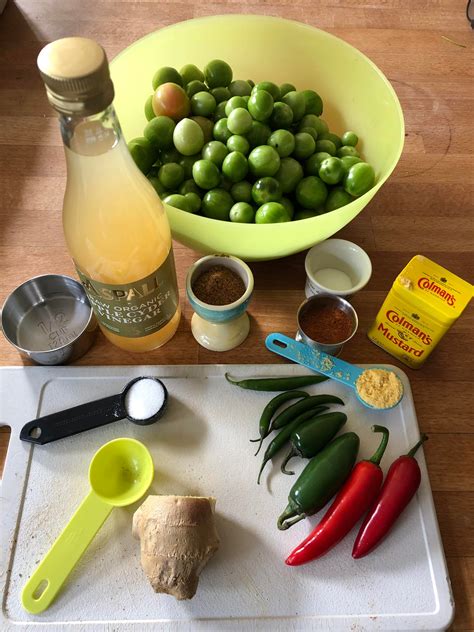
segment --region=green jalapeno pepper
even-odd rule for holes
[[[293,475],[294,472],[285,469],[289,460],[295,456],[299,456],[303,458],[309,459],[313,457],[325,447],[333,438],[347,421],[347,417],[344,413],[338,412],[334,412],[309,419],[300,425],[292,432],[290,437],[291,447],[281,466],[282,473]]]
[[[356,460],[360,442],[359,437],[354,432],[348,432],[335,439],[312,459],[307,465],[291,489],[288,498],[288,505],[278,519],[277,525],[280,530],[287,529],[299,521],[319,511],[336,493],[342,486],[349,475]]]
[[[319,383],[328,379],[327,377],[320,375],[313,375],[293,376],[274,378],[251,378],[240,380],[233,380],[226,372],[225,376],[226,380],[231,383],[245,389],[261,391],[285,391],[303,387]]]
[[[253,442],[259,441],[259,445],[255,456],[257,455],[261,448],[263,441],[268,435],[270,431],[270,423],[275,413],[281,405],[287,401],[297,399],[301,399],[309,397],[309,394],[303,391],[287,391],[278,395],[268,402],[263,411],[260,418],[259,425],[260,438],[249,440]]]
[[[285,426],[293,420],[299,414],[316,406],[332,403],[344,405],[344,402],[338,397],[326,394],[319,395],[314,395],[287,408],[274,419],[271,426],[271,430],[279,429]]]
[[[266,450],[262,464],[258,476],[257,482],[259,485],[262,472],[267,462],[282,449],[294,430],[301,424],[308,419],[328,409],[326,406],[313,407],[310,411],[305,411],[295,418],[279,432],[275,438],[271,441]]]

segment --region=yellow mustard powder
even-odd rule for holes
[[[356,382],[356,389],[361,399],[371,406],[378,408],[388,408],[394,406],[401,398],[403,392],[403,388],[401,382],[394,372],[381,369],[366,369],[359,377]]]

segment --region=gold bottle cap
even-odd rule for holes
[[[45,46],[38,55],[37,64],[42,78],[45,84],[48,98],[52,106],[61,113],[88,116],[102,111],[110,105],[114,97],[114,88],[110,77],[107,57],[103,48],[93,40],[80,37],[69,37],[57,40]]]

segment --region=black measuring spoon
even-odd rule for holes
[[[42,445],[126,418],[133,423],[140,425],[148,425],[157,421],[164,413],[167,403],[168,395],[166,387],[157,377],[143,376],[134,379],[127,383],[121,393],[83,404],[38,418],[25,424],[20,432],[20,439],[38,445]],[[131,388],[142,380],[152,380],[160,385],[162,390],[159,394],[162,399],[161,404],[156,411],[146,417],[140,418],[133,417],[130,413],[131,404],[128,400],[127,395],[132,396]]]

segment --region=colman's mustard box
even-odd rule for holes
[[[410,367],[415,368],[421,367],[444,335],[462,313],[472,297],[473,286],[422,255],[417,255],[412,259],[397,277],[376,318],[368,333],[369,339]]]

